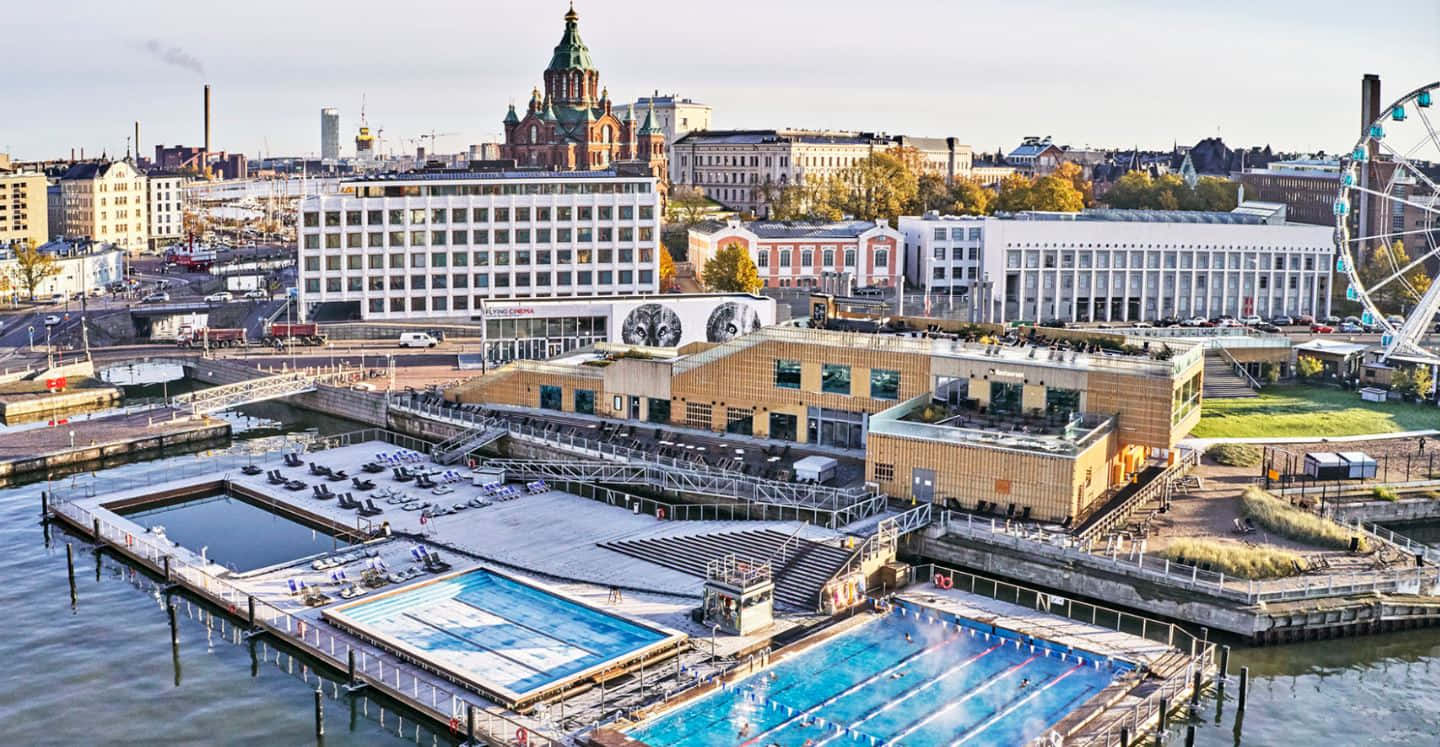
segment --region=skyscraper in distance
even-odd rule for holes
[[[334,161],[339,159],[340,130],[338,109],[326,107],[321,110],[321,160]]]

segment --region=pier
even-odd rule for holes
[[[178,410],[161,408],[89,419],[79,418],[54,425],[0,433],[0,479],[13,479],[60,470],[74,470],[86,465],[174,448],[196,449],[222,442],[229,437],[231,428],[228,422],[209,418],[194,420]]]

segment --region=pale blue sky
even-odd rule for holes
[[[660,88],[712,104],[715,127],[814,127],[956,137],[982,151],[1011,146],[1023,135],[1051,135],[1065,144],[1166,147],[1220,133],[1228,143],[1335,152],[1350,146],[1358,132],[1358,80],[1366,71],[1381,74],[1388,99],[1440,78],[1440,0],[1213,0],[1181,3],[1153,0],[964,2],[959,0],[638,2],[579,0],[580,30],[614,99],[621,102]],[[428,131],[461,133],[441,140],[444,151],[496,136],[508,102],[525,102],[561,33],[566,0],[382,0],[106,1],[8,0],[0,66],[0,149],[28,159],[65,155],[71,146],[122,152],[133,121],[139,118],[146,153],[158,142],[200,144],[202,82],[214,85],[214,146],[248,153],[297,154],[319,151],[319,108],[340,108],[344,151],[351,151],[363,93],[368,99],[368,120],[394,145]]]

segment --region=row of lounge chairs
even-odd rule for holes
[[[451,565],[447,562],[443,561],[438,554],[430,551],[422,545],[418,545],[411,549],[411,557],[423,566],[427,571],[434,572],[442,572],[450,569]]]
[[[390,452],[380,452],[375,455],[374,462],[386,466],[396,466],[419,463],[426,459],[426,455],[417,451],[406,449]]]

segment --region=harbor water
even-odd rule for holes
[[[326,745],[454,744],[445,728],[433,729],[387,703],[334,690],[335,673],[323,672],[323,684],[314,670],[262,636],[245,641],[221,615],[176,595],[179,646],[172,649],[163,592],[155,580],[53,526],[47,529],[39,521],[41,482],[0,489],[0,573],[5,580],[1,605],[8,628],[0,640],[0,659],[6,666],[6,686],[0,689],[0,743],[33,745],[108,744],[314,744],[313,693],[318,684],[326,691]],[[1208,697],[1200,704],[1197,745],[1414,745],[1440,742],[1440,630],[1423,630],[1268,648],[1235,649],[1230,662],[1232,675],[1248,665],[1252,678],[1247,711],[1237,737],[1233,679],[1223,702]],[[295,410],[282,403],[265,403],[228,415],[239,431],[232,450],[254,450],[306,432],[333,433],[359,429],[358,424]],[[207,458],[189,454],[122,466],[99,473],[98,480],[157,474]],[[75,549],[75,596],[71,599],[66,563],[66,542]]]

